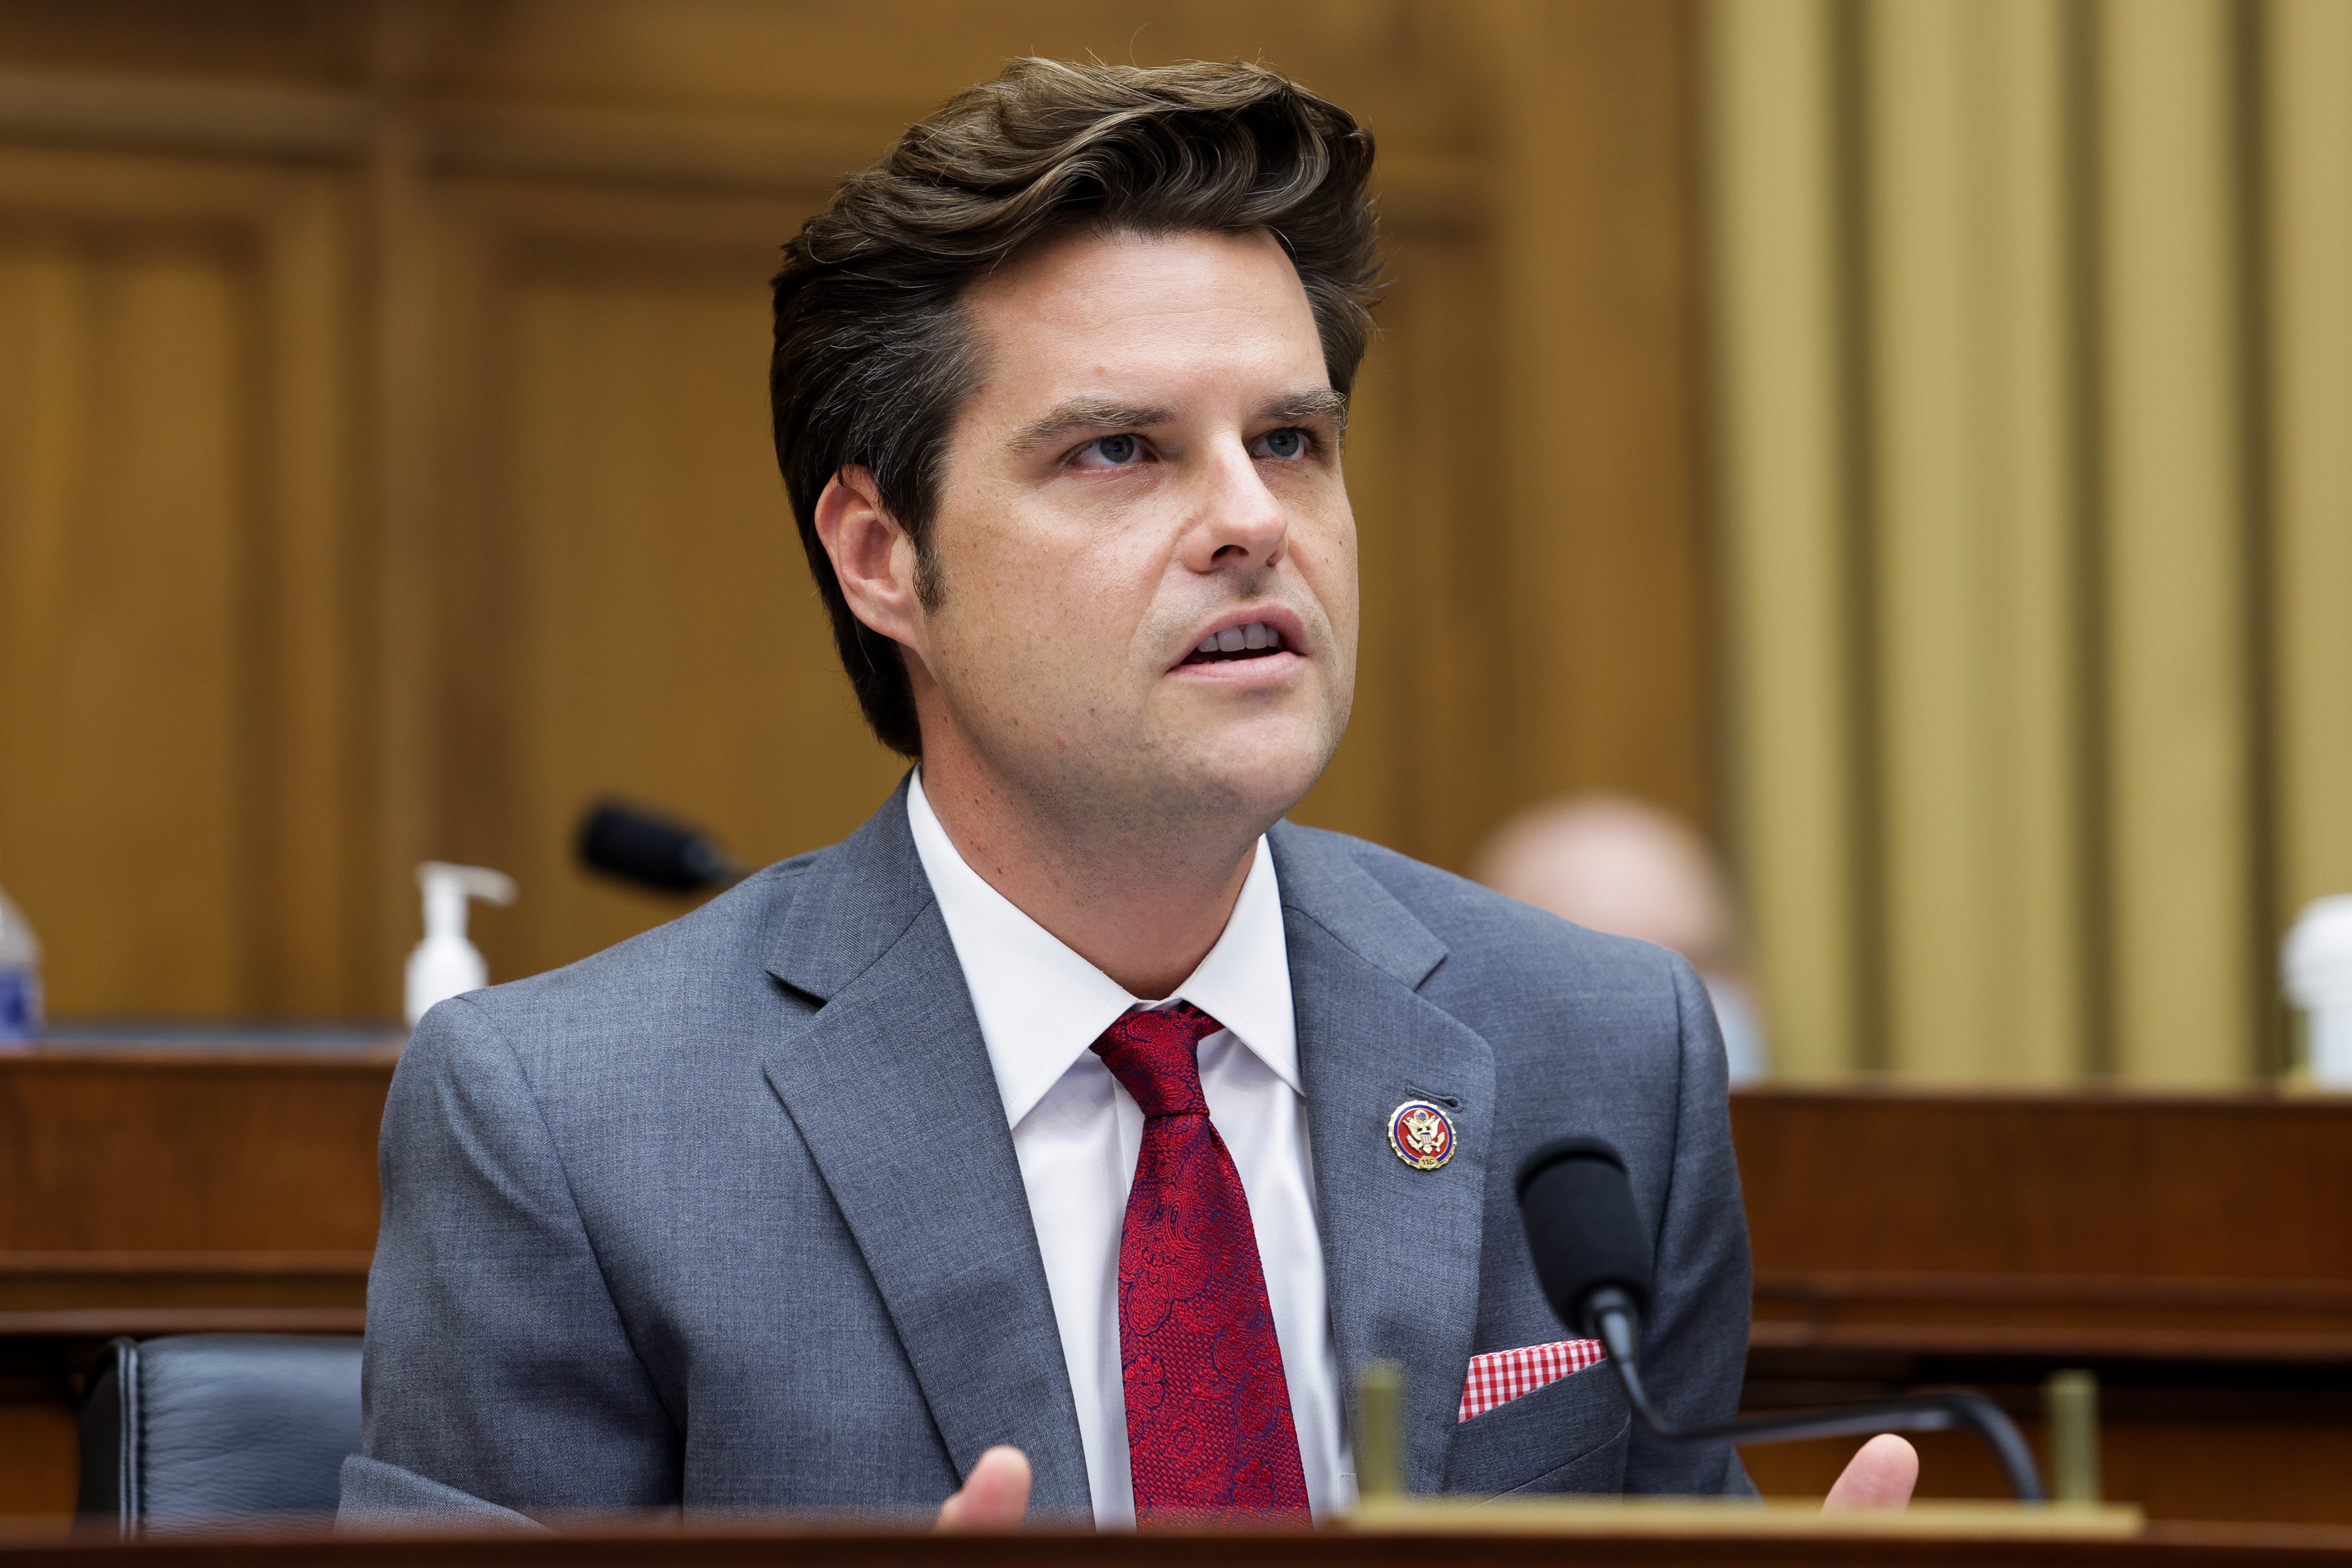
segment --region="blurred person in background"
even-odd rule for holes
[[[1507,820],[1483,846],[1473,867],[1475,879],[1497,891],[1590,929],[1646,941],[1682,954],[1697,971],[1714,1005],[1724,1041],[1731,1082],[1753,1081],[1767,1075],[1770,1064],[1759,1013],[1745,980],[1737,922],[1723,867],[1701,835],[1670,812],[1631,797],[1592,793],[1542,803]]]

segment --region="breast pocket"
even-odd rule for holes
[[[1560,1492],[1614,1493],[1622,1489],[1631,1421],[1630,1409],[1606,1363],[1583,1369],[1456,1426],[1446,1468],[1446,1492],[1468,1496]]]

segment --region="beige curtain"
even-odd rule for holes
[[[2273,955],[2285,923],[2305,899],[2352,889],[2352,0],[1713,0],[1701,7],[1717,527],[1722,548],[1732,818],[1775,1057],[1797,1078],[1880,1068],[1923,1079],[2222,1083],[2276,1068],[2284,1049]]]

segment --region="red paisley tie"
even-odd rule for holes
[[[1164,1010],[1127,1013],[1093,1046],[1147,1118],[1122,1231],[1119,1278],[1120,1347],[1135,1506],[1139,1524],[1181,1525],[1239,1514],[1307,1521],[1309,1508],[1286,1378],[1247,1200],[1231,1156],[1210,1120],[1199,1077],[1197,1044],[1223,1026],[1195,1007],[1183,1004]]]

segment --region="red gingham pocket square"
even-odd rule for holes
[[[1586,1339],[1549,1342],[1479,1355],[1471,1360],[1456,1422],[1465,1422],[1602,1361],[1605,1352],[1601,1341]]]

